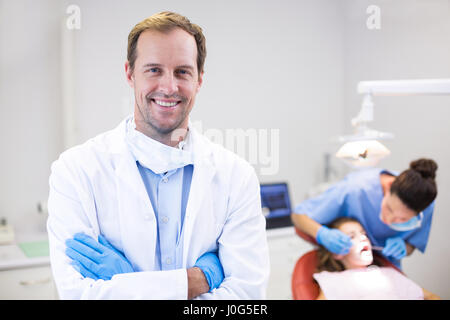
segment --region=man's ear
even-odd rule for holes
[[[125,63],[125,67],[126,77],[127,81],[131,88],[134,88],[134,79],[133,70],[131,70],[130,65],[128,59]]]
[[[204,73],[203,71],[199,74],[198,81],[198,86],[196,92],[198,93],[201,87],[203,82],[203,77]]]

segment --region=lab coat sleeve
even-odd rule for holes
[[[201,295],[197,299],[265,299],[270,266],[265,225],[265,219],[262,213],[260,195],[259,182],[252,167],[240,186],[234,187],[230,199],[230,212],[218,241],[219,245],[219,257],[223,267],[225,277],[221,285],[212,292]]]
[[[92,213],[95,206],[94,200],[79,186],[83,184],[76,176],[62,160],[58,160],[52,166],[52,173],[49,180],[50,188],[48,204],[49,214],[47,225],[49,240],[51,265],[54,279],[60,299],[187,299],[187,275],[185,269],[166,271],[148,271],[115,275],[108,281],[85,278],[70,264],[72,260],[65,255],[65,241],[77,232],[84,232],[89,235],[95,237],[99,234],[99,230],[96,215]]]

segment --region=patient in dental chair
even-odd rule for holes
[[[341,217],[332,222],[329,226],[331,228],[336,228],[348,235],[352,238],[353,245],[348,254],[344,255],[337,255],[320,246],[317,253],[318,259],[318,264],[314,278],[320,286],[320,292],[317,300],[332,299],[346,300],[373,299],[371,300],[380,299],[386,300],[395,299],[406,299],[410,300],[423,299],[431,300],[440,299],[440,297],[422,288],[393,267],[384,267],[380,258],[373,254],[371,244],[364,229],[358,221],[352,218],[345,217]]]

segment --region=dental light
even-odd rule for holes
[[[391,153],[380,141],[393,139],[394,135],[391,133],[378,131],[370,128],[368,125],[373,119],[374,110],[373,96],[395,96],[418,95],[446,95],[450,94],[450,79],[423,79],[419,80],[401,80],[379,81],[363,81],[358,83],[357,90],[359,94],[364,94],[361,110],[357,116],[351,120],[352,126],[356,129],[353,135],[339,137],[338,141],[345,144],[336,152],[336,157],[341,158],[352,167],[364,167],[377,165],[379,161]]]

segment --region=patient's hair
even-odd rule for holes
[[[333,257],[333,253],[329,251],[324,247],[320,245],[317,252],[317,264],[315,272],[319,273],[323,271],[336,272],[347,270],[341,261],[337,260]],[[342,225],[349,222],[354,222],[359,223],[359,221],[353,218],[349,217],[340,217],[331,222],[328,226],[331,229],[338,229]],[[378,256],[374,254],[373,259],[372,265],[382,266],[383,264]]]
[[[129,34],[128,39],[127,58],[132,72],[134,71],[134,67],[137,56],[137,45],[139,37],[142,32],[149,30],[157,31],[165,33],[171,31],[176,28],[180,28],[194,37],[197,45],[197,67],[199,76],[203,72],[206,55],[206,40],[204,34],[203,36],[202,28],[195,24],[191,23],[189,19],[179,14],[173,12],[165,11],[153,15],[136,24]]]
[[[417,213],[419,213],[428,207],[437,196],[437,186],[435,181],[436,173],[438,166],[434,160],[421,158],[410,163],[410,168],[404,171],[398,176],[395,179],[391,186],[390,190],[391,194],[395,194],[406,206]]]

